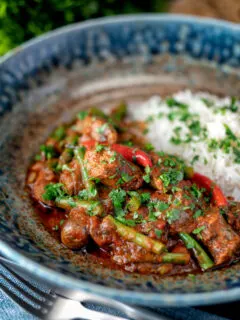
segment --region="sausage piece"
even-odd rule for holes
[[[64,245],[71,249],[79,249],[86,245],[88,242],[89,237],[88,226],[89,220],[89,216],[87,216],[84,209],[82,208],[75,208],[73,209],[72,209],[69,215],[69,219],[64,223],[61,232],[61,240]]]

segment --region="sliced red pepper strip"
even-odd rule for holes
[[[212,180],[207,177],[203,175],[198,173],[194,173],[192,177],[191,176],[191,181],[195,183],[199,186],[205,188],[207,191],[212,192],[212,199],[215,204],[220,207],[221,206],[226,206],[227,204],[227,200],[220,187],[213,182]]]
[[[148,167],[146,166],[152,167],[152,163],[151,159],[149,155],[143,151],[137,148],[132,148],[124,145],[118,144],[113,144],[109,146],[113,150],[120,154],[127,160],[131,162],[135,162],[140,165],[146,167]],[[88,140],[81,143],[88,149],[90,149],[98,144],[95,140]]]
[[[117,144],[113,144],[112,147],[113,150],[119,153],[127,160],[131,162],[138,162],[136,163],[142,166],[147,167],[147,166],[152,167],[152,163],[151,159],[149,155],[143,151],[137,148],[133,148],[123,145]]]

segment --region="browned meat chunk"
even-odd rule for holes
[[[116,234],[114,226],[110,223],[108,221],[102,220],[95,216],[94,216],[90,218],[90,220],[89,231],[92,238],[100,247],[106,245],[111,244],[116,236]]]
[[[180,232],[191,233],[197,226],[197,222],[194,216],[197,211],[202,212],[199,208],[197,201],[194,197],[191,192],[191,186],[192,184],[188,181],[181,181],[178,185],[177,191],[172,195],[169,207],[165,213],[167,220],[169,223],[170,234],[176,234]]]
[[[90,137],[90,138],[102,143],[106,142],[110,144],[116,143],[117,139],[117,133],[113,126],[105,120],[100,118],[88,116],[83,120],[82,125],[82,133],[85,135]]]
[[[49,184],[50,183],[56,182],[56,176],[53,171],[49,169],[47,165],[41,162],[38,162],[33,165],[31,169],[31,172],[32,178],[34,174],[35,176],[34,183],[30,184],[30,185],[32,189],[32,194],[35,199],[35,200],[40,201],[48,205],[52,205],[52,201],[47,201],[43,199],[43,195],[45,192],[45,186]]]
[[[89,216],[87,216],[84,209],[80,208],[73,208],[70,213],[68,220],[64,223],[61,232],[61,240],[64,245],[71,249],[79,249],[88,243],[89,234],[88,231]]]
[[[236,202],[232,202],[230,205],[226,214],[228,223],[229,223],[236,232],[240,233],[240,203]]]
[[[135,165],[127,161],[119,154],[107,148],[99,152],[94,149],[87,151],[85,155],[85,161],[87,170],[90,177],[95,178],[101,179],[102,183],[110,187],[115,188],[121,187],[127,190],[135,190],[139,188],[143,184],[142,174],[141,170]]]
[[[81,171],[79,163],[74,159],[68,164],[70,165],[65,165],[65,169],[62,172],[60,176],[59,182],[63,184],[65,189],[69,195],[77,195],[80,190],[84,189],[84,187],[81,176]]]
[[[153,162],[153,166],[151,169],[151,182],[150,182],[153,188],[157,189],[163,193],[169,190],[174,186],[176,186],[179,182],[183,180],[184,174],[183,176],[183,171],[177,160],[172,156],[166,156],[164,155],[160,157],[160,156],[155,153],[151,152],[152,162]]]
[[[202,228],[201,232],[198,235],[199,238],[204,244],[206,246],[213,257],[216,264],[220,264],[225,262],[230,259],[236,252],[240,247],[240,238],[232,229],[226,222],[223,217],[219,212],[218,208],[213,208],[208,211],[205,215],[198,218],[198,228]]]
[[[109,197],[109,193],[113,190],[108,187],[103,185],[101,186],[99,186],[98,193],[99,193],[99,197],[103,206],[105,215],[112,214],[113,210],[114,210],[112,202],[110,198]]]

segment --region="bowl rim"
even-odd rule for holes
[[[18,264],[31,274],[52,284],[62,287],[91,292],[91,293],[101,295],[103,294],[108,297],[143,305],[162,306],[180,306],[203,305],[233,301],[240,298],[240,286],[235,288],[208,292],[192,293],[156,293],[135,291],[113,288],[97,284],[67,276],[44,266],[44,265],[35,262],[21,253],[14,249],[4,241],[0,240],[0,253]],[[122,15],[93,19],[82,22],[76,23],[61,27],[30,40],[12,50],[0,59],[0,67],[6,63],[11,58],[15,56],[20,52],[42,41],[57,35],[64,34],[72,31],[84,29],[90,27],[116,23],[133,22],[149,22],[153,21],[170,22],[183,22],[209,26],[217,26],[235,32],[240,32],[240,25],[232,22],[210,18],[191,16],[193,15],[173,14],[165,14],[152,13],[148,14],[138,14]],[[59,284],[59,275],[61,275],[61,284]]]

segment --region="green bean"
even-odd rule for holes
[[[117,233],[126,240],[133,242],[149,251],[153,252],[154,253],[159,254],[164,251],[165,251],[165,245],[161,242],[148,237],[143,234],[139,233],[132,228],[125,225],[118,221],[114,218],[109,215],[103,219],[110,221],[116,228]]]
[[[181,238],[188,249],[193,249],[193,251],[202,269],[205,270],[210,268],[214,266],[214,262],[212,260],[208,255],[197,241],[187,233],[181,233],[183,232],[179,233],[180,238]]]
[[[92,199],[92,198],[96,198],[97,194],[97,189],[95,184],[94,181],[90,180],[88,176],[87,169],[85,168],[84,161],[85,148],[81,147],[77,147],[79,148],[74,149],[74,153],[77,160],[80,166],[81,170],[82,177],[83,183],[88,192],[88,197]]]
[[[79,200],[72,197],[59,197],[61,198],[56,198],[55,202],[57,206],[66,210],[69,211],[74,208],[78,207],[80,208],[84,208],[88,214],[92,216],[94,215],[101,216],[103,212],[103,208],[100,202],[101,201],[97,201],[89,200],[91,201]]]
[[[188,253],[164,253],[162,256],[162,262],[165,263],[179,264],[183,264],[184,265],[189,263],[190,257]]]

